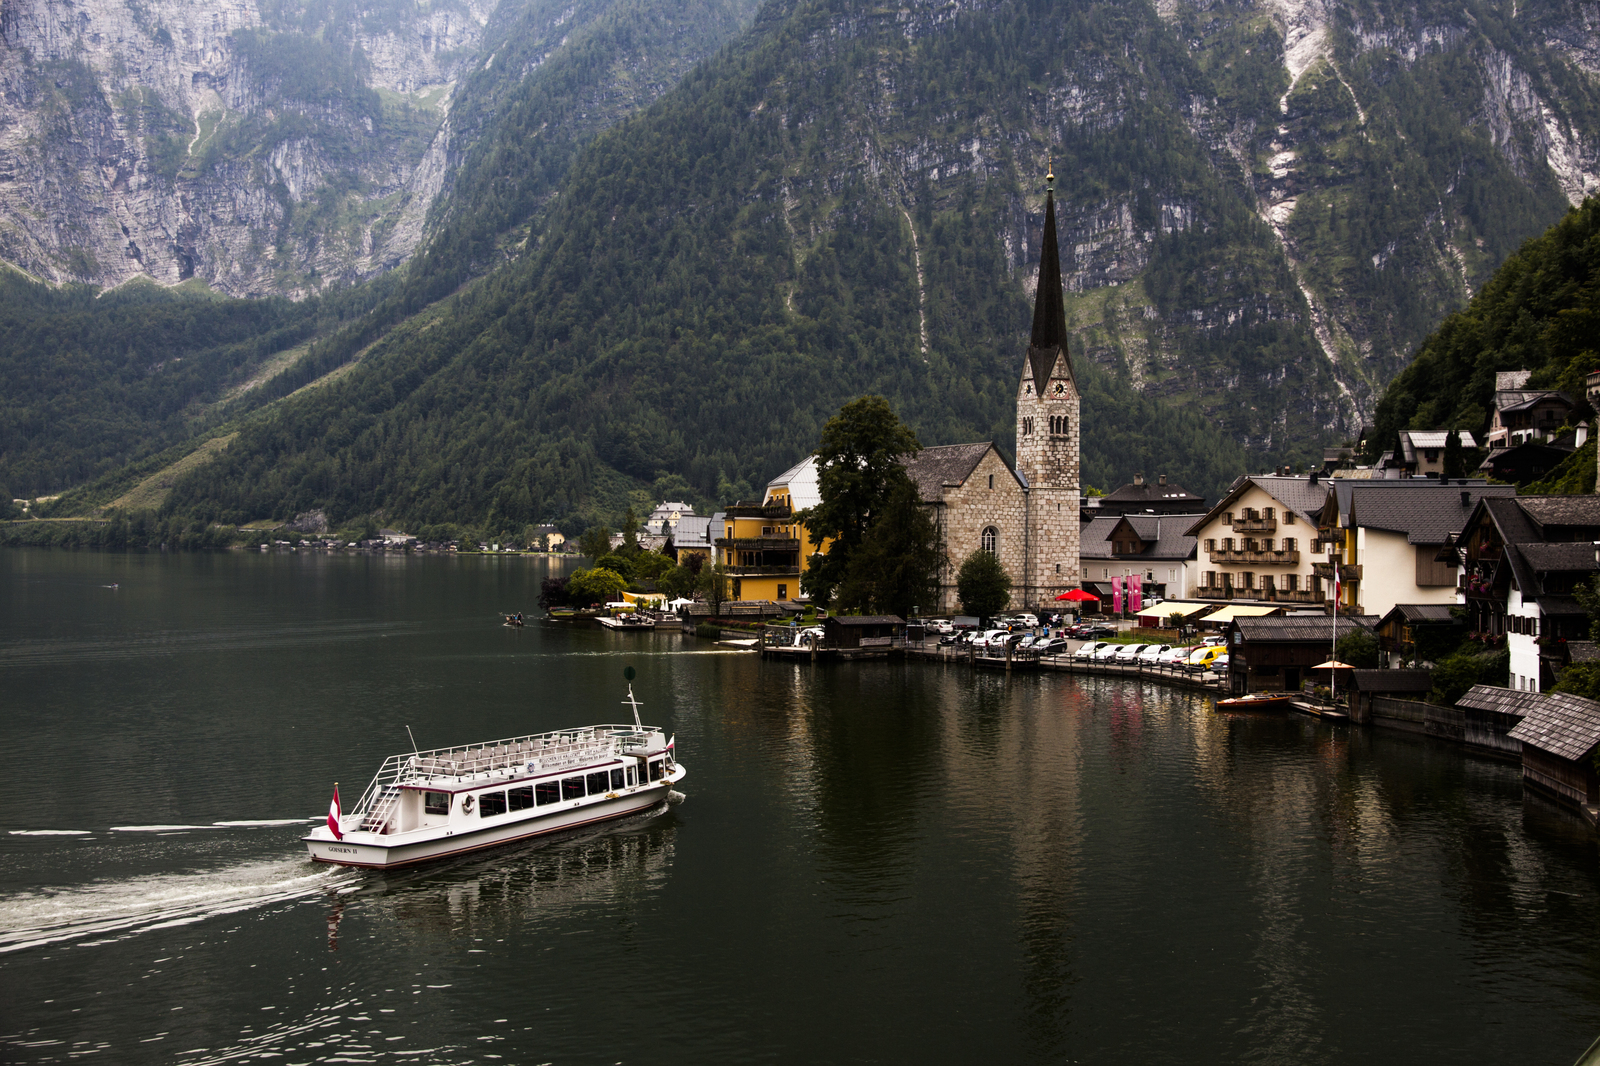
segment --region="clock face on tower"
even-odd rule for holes
[[[1053,387],[1053,393],[1057,396],[1063,396],[1065,393],[1065,385],[1061,382],[1056,382]]]

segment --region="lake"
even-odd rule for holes
[[[486,557],[402,558],[243,553],[130,555],[0,550],[0,736],[14,796],[0,820],[0,1061],[203,1064],[269,1057],[287,1062],[514,1063],[776,1062],[1572,1063],[1600,1032],[1600,863],[1591,829],[1521,789],[1519,769],[1428,740],[1283,717],[1217,715],[1203,696],[1127,680],[985,673],[935,664],[781,664],[674,633],[617,633],[546,621],[504,629],[500,613],[535,610],[539,583],[559,561]],[[684,798],[661,812],[579,837],[383,874],[313,866],[297,839],[325,810],[335,782],[353,800],[387,755],[409,749],[408,724],[424,749],[620,718],[627,665],[646,720],[676,733]]]

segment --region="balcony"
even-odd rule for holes
[[[1245,519],[1236,517],[1231,524],[1232,530],[1237,533],[1275,533],[1278,525],[1276,518]]]
[[[1340,569],[1340,579],[1345,584],[1361,581],[1363,567],[1359,564],[1341,564]],[[1313,572],[1326,581],[1331,581],[1332,577],[1331,563],[1313,563]]]
[[[1265,564],[1272,565],[1297,565],[1301,560],[1301,554],[1299,550],[1256,551],[1216,549],[1209,552],[1210,561],[1214,564],[1233,563]]]
[[[762,551],[799,551],[800,543],[798,539],[778,536],[763,536],[752,538],[719,538],[716,542],[717,547],[727,550]]]
[[[1216,587],[1200,586],[1194,590],[1197,597],[1211,599],[1233,599],[1265,602],[1325,605],[1327,601],[1322,593],[1309,589],[1293,590],[1248,588],[1229,586]]]
[[[733,577],[756,576],[780,576],[789,575],[798,579],[800,572],[800,568],[798,564],[783,566],[726,566],[727,575]]]

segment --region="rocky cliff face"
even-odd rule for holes
[[[307,293],[333,280],[364,277],[405,259],[422,235],[421,220],[444,182],[447,109],[458,77],[478,61],[495,0],[385,0],[317,22],[295,5],[244,0],[3,0],[0,17],[0,256],[43,279],[116,284],[141,274],[168,285],[193,277],[229,294]]]

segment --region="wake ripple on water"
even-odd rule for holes
[[[357,872],[340,868],[319,868],[308,871],[304,856],[243,863],[221,869],[100,881],[53,890],[36,890],[0,898],[0,954],[60,942],[94,937],[116,939],[141,932],[180,925],[338,889],[361,878]]]

